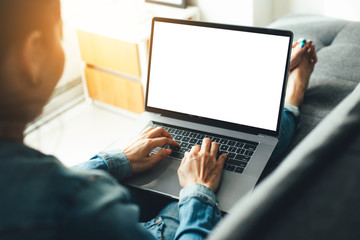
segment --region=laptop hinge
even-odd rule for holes
[[[265,138],[265,135],[261,134],[258,134],[258,137]]]

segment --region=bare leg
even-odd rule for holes
[[[291,59],[296,61],[295,67],[291,71],[288,81],[286,96],[285,101],[297,107],[299,107],[303,101],[304,95],[308,85],[310,76],[314,68],[314,66],[317,60],[315,49],[313,45],[309,42],[310,46],[304,49],[298,46],[299,43],[294,43]],[[270,159],[261,176],[259,182],[263,179],[275,169],[280,163],[284,154],[286,153],[295,134],[297,126],[297,123],[292,113],[288,111],[283,111],[283,119],[280,130],[279,141]]]
[[[313,46],[310,46],[298,59],[298,64],[296,68],[292,70],[289,77],[288,82],[286,94],[285,101],[297,107],[298,107],[302,104],[305,92],[308,86],[309,81],[311,73],[313,72],[314,66],[317,61],[315,50]]]

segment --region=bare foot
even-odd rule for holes
[[[299,64],[303,54],[309,50],[312,46],[312,41],[304,39],[299,39],[297,42],[293,43],[292,48],[289,71],[291,71],[290,72],[296,68]]]
[[[317,60],[315,49],[312,45],[299,57],[299,62],[297,66],[289,75],[287,87],[285,101],[297,107],[299,107],[302,103],[304,98],[304,94],[308,86],[309,80],[312,72],[313,72],[315,64]]]

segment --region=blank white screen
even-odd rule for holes
[[[275,131],[277,124],[289,43],[289,37],[204,27],[160,22],[155,22],[152,47],[151,66],[148,90],[148,106],[218,120]]]

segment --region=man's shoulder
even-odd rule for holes
[[[4,210],[0,223],[0,231],[8,229],[26,228],[30,229],[48,227],[50,231],[54,230],[66,223],[61,222],[70,215],[82,214],[85,211],[96,211],[110,202],[118,202],[129,203],[129,195],[126,189],[118,184],[115,179],[104,171],[98,170],[76,170],[65,167],[55,156],[46,155],[25,146],[8,144],[7,148],[0,147],[0,196],[1,194],[0,204]]]
[[[5,174],[1,176],[12,175],[7,177],[9,177],[17,175],[17,180],[22,180],[27,179],[27,183],[34,181],[39,182],[37,179],[47,178],[44,184],[56,184],[63,181],[67,181],[67,187],[71,183],[76,186],[80,184],[84,186],[88,184],[93,184],[93,182],[100,181],[112,183],[117,183],[106,171],[73,169],[65,166],[54,156],[45,154],[32,148],[20,143],[4,142],[0,142],[0,170]],[[61,190],[61,188],[57,188],[57,190]]]
[[[8,187],[13,187],[15,192],[24,193],[28,191],[32,191],[32,196],[38,194],[44,196],[50,193],[53,198],[59,200],[66,198],[71,198],[85,191],[105,191],[102,189],[115,188],[122,188],[112,176],[105,171],[93,169],[85,169],[87,170],[69,168],[65,166],[54,156],[44,154],[36,150],[20,144],[8,144],[6,152],[1,150],[5,149],[0,147],[0,185],[5,184],[7,187],[2,189],[9,189]],[[69,200],[63,200],[66,202],[72,202]]]

